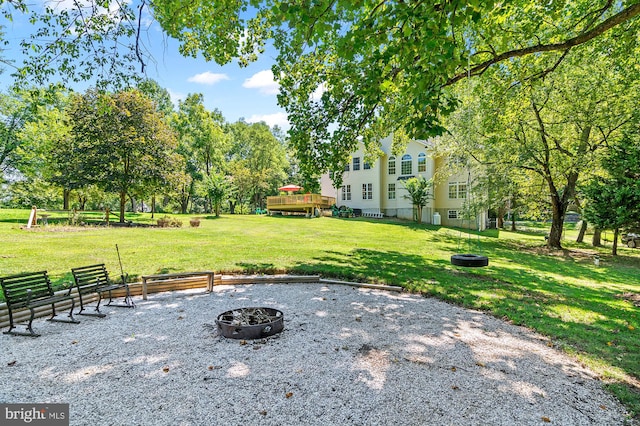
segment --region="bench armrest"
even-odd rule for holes
[[[63,289],[67,289],[66,296],[70,296],[75,284],[74,282],[65,282],[63,285]]]

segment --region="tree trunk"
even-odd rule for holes
[[[137,208],[136,204],[137,204],[135,199],[132,195],[131,197],[130,195],[131,207],[130,211],[134,213],[136,212],[136,208]]]
[[[230,214],[235,214],[235,210],[236,202],[229,200]]]
[[[151,207],[151,216],[152,220],[154,218],[155,210],[156,199],[155,195],[152,196]]]
[[[182,214],[186,214],[188,209],[188,205],[190,198],[190,194],[183,190],[183,191],[180,198],[180,204],[181,212]]]
[[[614,231],[614,237],[612,250],[612,254],[613,256],[617,256],[617,249],[619,234],[619,228],[616,228]]]
[[[595,247],[599,247],[602,245],[601,242],[601,229],[597,228],[594,230],[594,234],[592,240],[592,245]]]
[[[63,190],[63,210],[69,210],[69,206],[70,190],[65,188]]]
[[[496,227],[499,229],[503,229],[504,227],[504,222],[505,208],[503,207],[499,207],[501,208],[498,208],[497,216]]]
[[[552,194],[551,198],[552,204],[552,222],[548,240],[548,247],[554,249],[562,249],[561,240],[562,236],[565,212],[566,212],[566,204],[561,201],[558,196]]]
[[[512,232],[516,232],[516,216],[515,211],[513,211],[511,217],[511,230]]]
[[[581,222],[581,226],[576,241],[578,243],[582,243],[584,239],[584,238],[588,225],[587,221],[583,219]]]
[[[120,192],[119,221],[119,223],[124,223],[125,221],[125,214],[126,196],[127,196],[126,192]]]

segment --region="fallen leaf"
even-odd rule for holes
[[[181,320],[185,318],[182,316],[180,316],[176,319]]]
[[[614,344],[610,341],[608,341],[607,344],[607,346],[611,346]]]
[[[18,361],[14,360],[7,363],[8,366],[12,366],[16,365],[17,362]]]
[[[238,343],[240,343],[240,345],[246,345],[247,343],[247,341],[246,340],[242,340]]]
[[[635,328],[633,325],[629,325],[628,328],[631,332],[632,331],[636,329]]]
[[[208,370],[210,370],[210,371],[214,369],[214,366],[210,365],[209,367],[208,365]]]
[[[76,344],[79,342],[76,340],[74,340],[70,343],[72,344]]]
[[[264,416],[268,415],[267,414],[267,411],[266,410],[263,410],[259,411],[260,414]]]
[[[553,347],[554,346],[552,342],[547,342],[547,346],[549,347]]]
[[[357,322],[361,322],[362,321],[361,317],[356,317],[355,320]]]
[[[541,418],[543,422],[547,422],[547,423],[551,422],[550,418],[544,416]]]
[[[293,396],[293,393],[291,392],[287,392],[285,395],[286,398],[289,398]]]
[[[168,370],[170,370],[168,366],[164,366],[162,370],[166,373],[170,371]]]
[[[485,367],[486,365],[484,363],[480,362],[476,362],[476,365],[481,367]]]
[[[455,372],[456,371],[457,371],[456,367],[451,367],[451,371]]]
[[[454,390],[459,390],[459,387],[455,385],[453,385],[450,387]]]
[[[608,408],[604,405],[600,405],[599,408],[603,409],[601,410],[605,410]]]

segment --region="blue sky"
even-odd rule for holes
[[[157,23],[149,22],[149,26],[143,39],[153,58],[148,64],[146,72],[147,77],[155,80],[170,93],[175,105],[179,99],[184,99],[189,93],[201,93],[204,97],[205,106],[211,110],[215,108],[219,109],[227,121],[234,122],[241,118],[249,122],[265,121],[269,126],[278,125],[284,129],[288,128],[285,111],[278,106],[276,97],[278,89],[270,69],[273,62],[274,52],[269,50],[256,62],[243,69],[234,62],[224,66],[220,66],[213,62],[207,62],[200,57],[196,59],[182,57],[178,50],[178,43],[164,34]],[[24,15],[14,14],[14,22],[1,22],[5,18],[0,18],[1,23],[4,27],[5,37],[10,43],[1,54],[5,58],[10,58],[19,63],[20,54],[17,48],[19,40],[31,30]],[[5,91],[13,81],[10,76],[11,70],[5,66],[4,71],[0,76],[0,90]],[[87,87],[78,85],[75,90],[83,91]]]

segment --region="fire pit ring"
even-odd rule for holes
[[[276,309],[264,307],[246,307],[227,311],[219,315],[216,320],[216,323],[220,332],[224,337],[236,339],[255,339],[267,337],[278,333],[282,331],[284,327],[283,318],[283,313]]]

